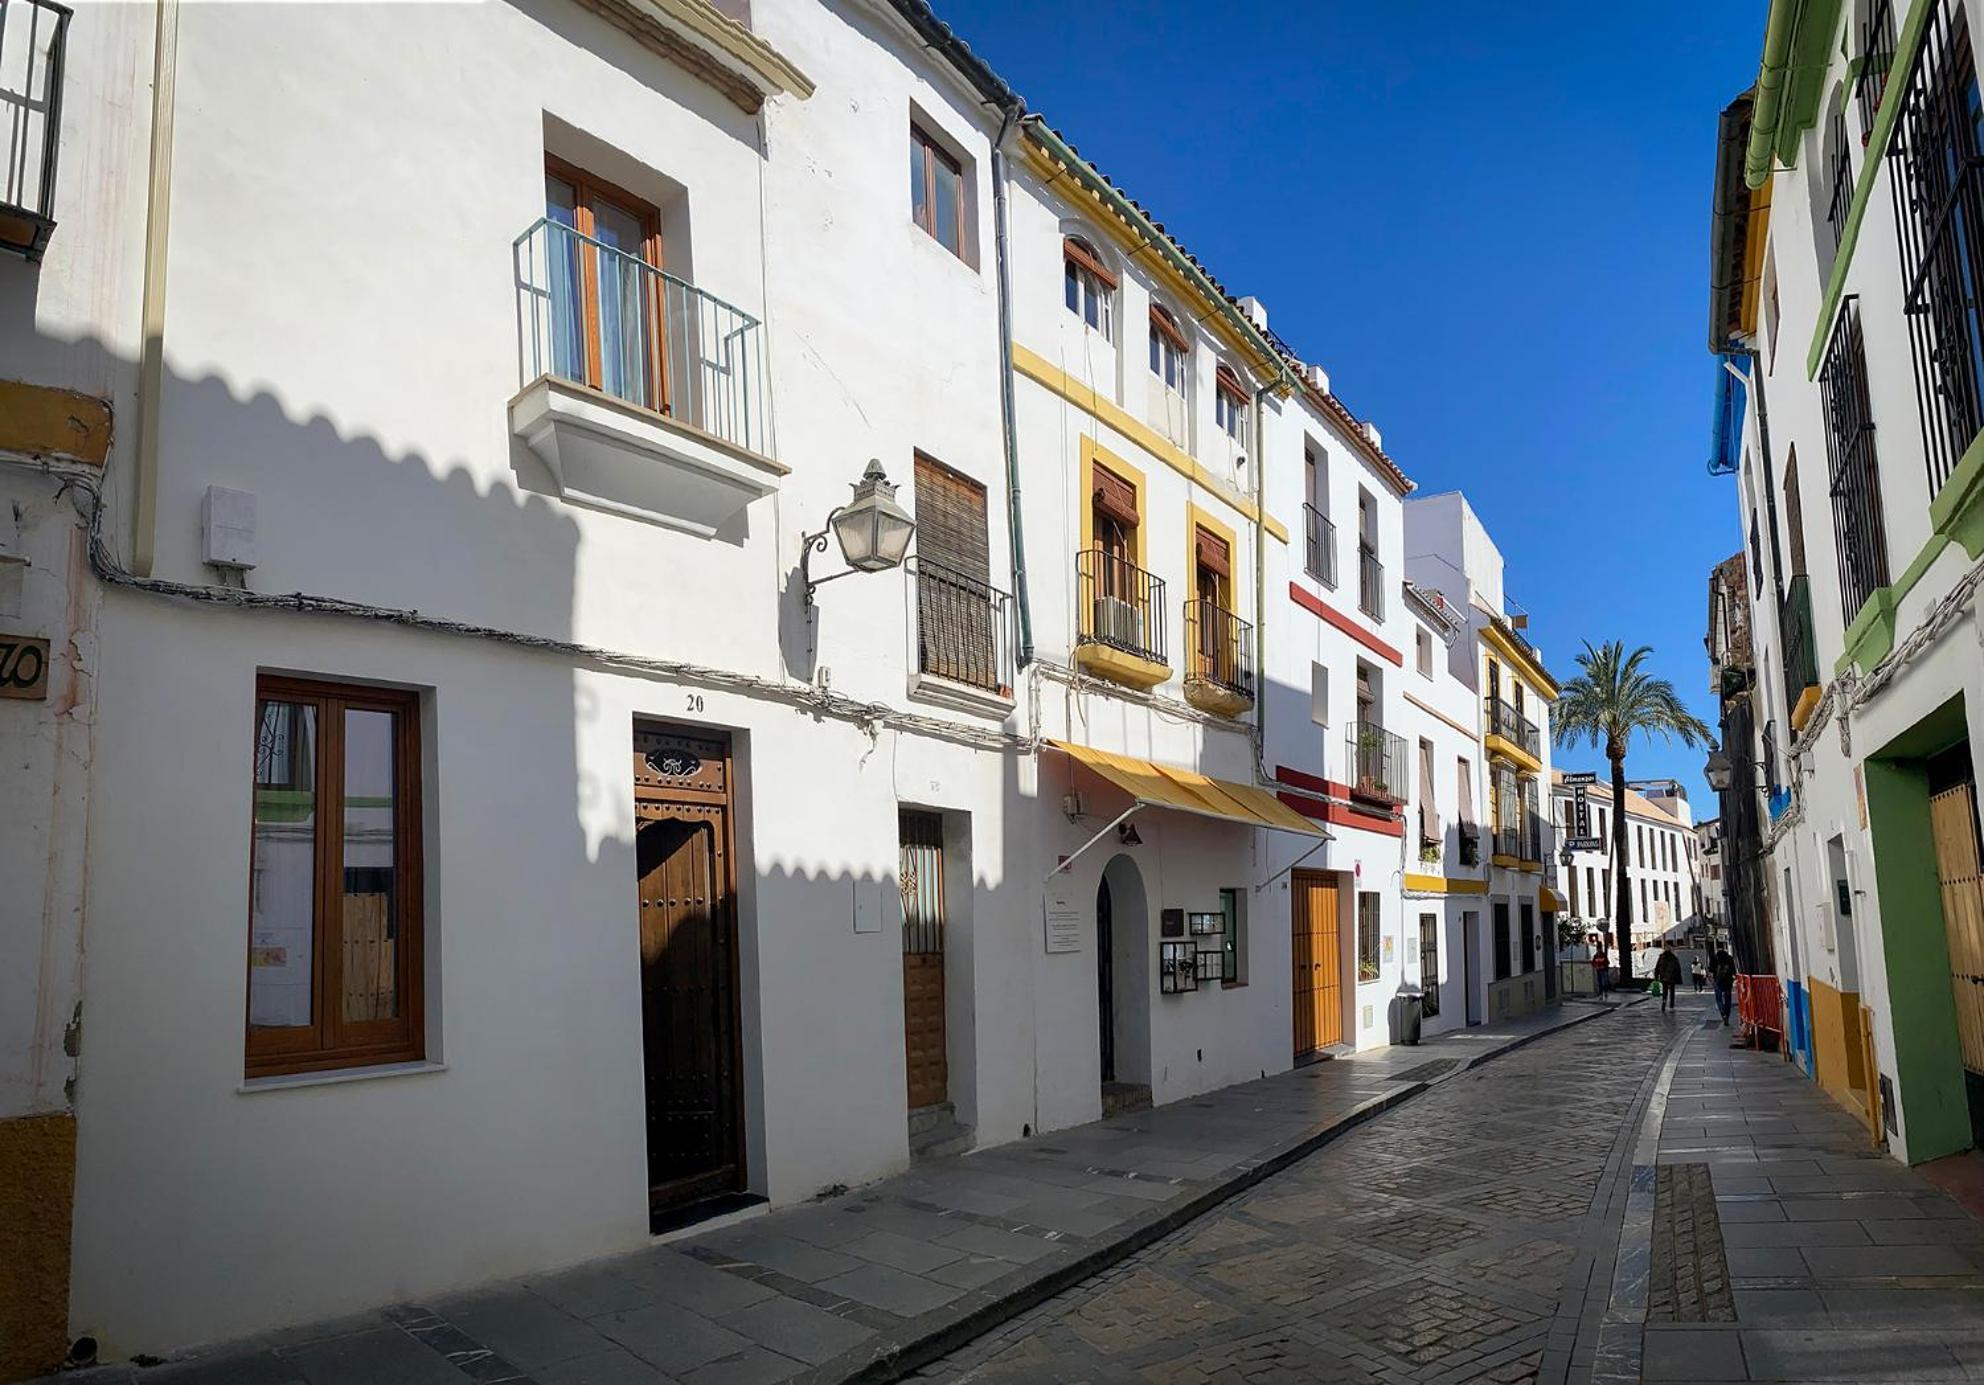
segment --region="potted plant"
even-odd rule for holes
[[[1381,728],[1367,727],[1357,733],[1356,746],[1358,753],[1358,787],[1360,791],[1389,797],[1388,784],[1384,776],[1384,757],[1386,734]]]

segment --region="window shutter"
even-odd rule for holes
[[[1202,528],[1195,528],[1196,550],[1196,560],[1199,567],[1212,572],[1223,578],[1231,578],[1230,554],[1228,545],[1224,540]]]
[[[990,562],[986,490],[983,485],[920,454],[915,458],[916,542],[919,557],[941,565],[966,578],[990,585]]]
[[[1094,250],[1080,238],[1069,236],[1064,238],[1064,259],[1093,275],[1106,289],[1113,292],[1118,286],[1118,280]]]
[[[1124,525],[1135,526],[1139,521],[1135,485],[1101,466],[1093,466],[1094,503],[1098,512]]]
[[[1217,366],[1215,374],[1216,387],[1233,401],[1244,405],[1248,398],[1248,393],[1231,367],[1223,363]]]
[[[1151,327],[1170,342],[1181,354],[1189,353],[1190,349],[1189,341],[1182,330],[1168,312],[1154,303],[1150,310],[1149,319]]]

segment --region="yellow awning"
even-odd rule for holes
[[[1058,741],[1048,741],[1049,746],[1064,753],[1131,795],[1139,803],[1211,818],[1320,837],[1329,835],[1320,827],[1261,788],[1208,777],[1195,772]]]
[[[1540,902],[1543,912],[1563,912],[1563,901],[1547,886],[1540,889]]]

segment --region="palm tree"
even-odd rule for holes
[[[1617,886],[1614,914],[1617,964],[1621,978],[1630,978],[1633,913],[1626,856],[1625,759],[1633,735],[1678,741],[1686,747],[1713,743],[1710,728],[1686,709],[1670,681],[1644,672],[1641,666],[1652,650],[1643,645],[1627,656],[1620,641],[1611,641],[1595,649],[1588,640],[1576,660],[1582,672],[1564,685],[1552,711],[1555,744],[1569,750],[1581,743],[1603,750],[1611,767],[1613,856]]]

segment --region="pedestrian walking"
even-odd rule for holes
[[[1595,994],[1602,996],[1609,992],[1609,956],[1601,944],[1594,951],[1592,958]]]
[[[1699,994],[1704,990],[1706,975],[1701,961],[1696,958],[1691,958],[1691,977],[1694,991]]]
[[[1714,987],[1715,1000],[1725,1028],[1729,1026],[1733,997],[1733,989],[1737,971],[1734,959],[1726,947],[1719,945],[1710,965],[1710,972]]]
[[[1662,987],[1662,1012],[1675,1008],[1676,991],[1682,975],[1679,957],[1673,952],[1672,942],[1664,942],[1658,959],[1653,967],[1653,977]]]

